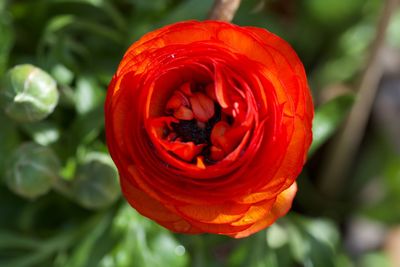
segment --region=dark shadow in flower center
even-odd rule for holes
[[[214,103],[215,111],[215,115],[206,122],[204,127],[199,127],[198,123],[196,119],[188,120],[180,120],[179,123],[171,123],[172,128],[176,133],[182,140],[184,142],[193,142],[196,144],[204,144],[211,145],[211,140],[210,138],[212,130],[215,124],[221,120],[221,108],[218,103]]]
[[[235,118],[240,112],[240,106],[239,102],[234,101],[232,107],[229,106],[223,109],[218,101],[218,97],[228,97],[223,95],[217,97],[214,84],[196,84],[185,82],[180,85],[176,90],[172,92],[165,104],[165,116],[174,119],[167,123],[163,129],[162,138],[167,141],[163,145],[171,155],[175,156],[182,160],[196,165],[200,168],[205,168],[205,164],[210,165],[214,164],[223,159],[234,149],[240,140],[240,129],[236,130],[234,127],[235,123]]]

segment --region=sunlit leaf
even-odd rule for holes
[[[286,220],[285,220],[288,233],[289,246],[293,257],[296,261],[305,265],[306,266],[314,266],[335,267],[335,258],[338,254],[337,248],[339,243],[339,235],[338,231],[333,223],[325,219],[313,219],[294,214],[290,214],[292,215]]]
[[[286,231],[286,229],[277,223],[275,223],[267,229],[267,241],[268,245],[272,248],[277,248],[281,247],[287,243],[288,239],[288,234]]]
[[[60,130],[54,123],[47,121],[39,121],[41,122],[33,123],[26,123],[20,126],[24,129],[24,130],[35,142],[44,146],[51,144],[55,142],[59,139],[60,135]]]
[[[360,265],[358,266],[367,267],[377,267],[375,266],[384,267],[389,267],[393,266],[390,261],[387,255],[382,252],[372,252],[363,256],[360,260]]]
[[[52,77],[56,80],[58,84],[63,85],[70,85],[74,78],[74,73],[65,66],[61,64],[58,64],[54,66],[51,71]]]
[[[105,93],[96,82],[92,79],[82,76],[77,81],[75,98],[76,106],[78,113],[83,114],[87,113],[92,110],[99,106],[103,103],[105,97]]]
[[[120,239],[117,245],[107,254],[106,254],[98,265],[102,267],[114,266],[125,267],[135,266],[152,267],[158,267],[169,266],[180,267],[187,266],[188,261],[188,257],[186,253],[185,248],[174,239],[171,233],[148,220],[142,217],[125,204],[115,218],[112,232],[121,231],[124,233],[124,237]]]
[[[313,142],[311,146],[309,151],[309,155],[311,155],[326,141],[332,136],[343,121],[348,113],[354,101],[354,96],[349,94],[338,97],[332,100],[315,110],[315,116],[313,122]]]

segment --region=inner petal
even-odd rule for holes
[[[241,149],[245,149],[242,143],[252,124],[253,116],[249,116],[246,95],[240,83],[229,71],[225,72],[223,66],[214,64],[211,68],[215,74],[211,79],[199,80],[184,80],[171,86],[169,90],[164,86],[163,92],[168,93],[160,98],[164,99],[164,109],[159,112],[158,116],[149,117],[149,121],[158,118],[169,118],[167,123],[162,124],[153,130],[156,134],[153,140],[159,143],[164,152],[160,151],[163,155],[169,155],[203,169],[224,159],[240,145]],[[158,102],[158,107],[162,107],[162,102]]]

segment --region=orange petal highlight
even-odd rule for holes
[[[239,205],[235,203],[226,203],[217,205],[210,206],[190,205],[180,206],[176,208],[190,219],[198,221],[205,223],[211,223],[220,224],[229,223],[235,221],[241,217],[242,217],[245,212],[249,209],[249,205]]]
[[[229,235],[236,238],[241,238],[246,237],[267,227],[276,221],[280,217],[284,216],[289,210],[292,205],[293,200],[297,191],[297,184],[293,183],[288,189],[279,194],[268,215],[257,222],[247,229],[243,231]]]
[[[192,142],[185,142],[173,141],[175,142],[162,141],[161,143],[162,145],[166,150],[171,152],[179,157],[184,160],[189,162],[193,160],[194,157],[201,153],[201,152],[205,145],[204,144],[198,145],[196,145]]]

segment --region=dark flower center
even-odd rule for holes
[[[247,130],[242,124],[244,105],[242,100],[230,95],[225,95],[221,96],[221,92],[216,90],[213,83],[196,85],[188,82],[182,84],[171,93],[166,101],[163,115],[153,121],[153,133],[160,144],[169,154],[184,161],[195,164],[201,168],[215,163],[223,159],[234,150],[242,140]],[[230,105],[226,104],[228,99],[232,100]],[[220,104],[221,98],[224,105]]]
[[[179,123],[170,123],[175,133],[176,132],[177,136],[181,138],[183,142],[193,142],[196,144],[206,144],[211,145],[211,138],[210,140],[212,130],[214,126],[217,122],[221,120],[221,108],[218,103],[214,103],[215,108],[215,112],[214,116],[205,123],[205,125],[199,125],[196,119],[189,120],[180,120]]]

